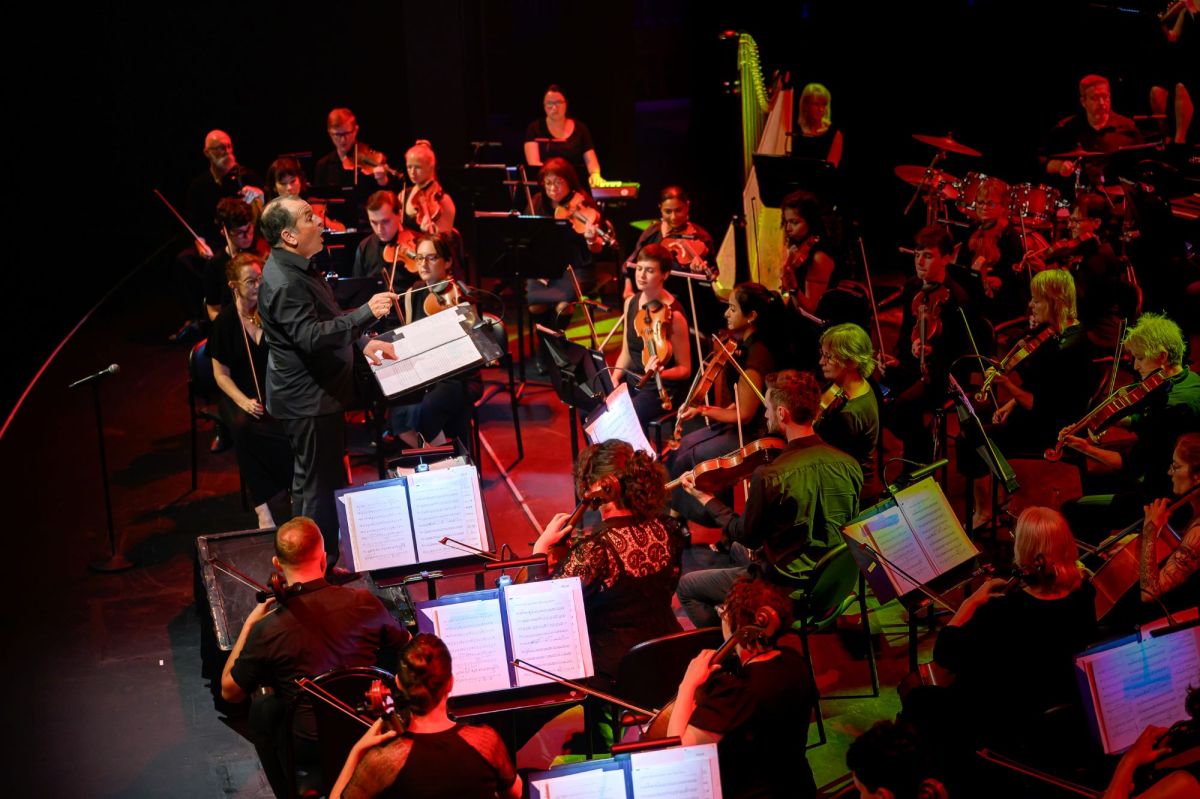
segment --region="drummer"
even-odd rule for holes
[[[1106,183],[1116,186],[1116,179],[1109,168],[1111,159],[1102,156],[1142,142],[1142,137],[1133,120],[1115,113],[1111,110],[1111,91],[1108,79],[1099,75],[1091,74],[1083,77],[1079,84],[1079,100],[1084,113],[1077,113],[1063,119],[1052,129],[1044,142],[1039,160],[1046,173],[1062,179],[1071,177],[1078,169],[1082,170],[1081,178],[1091,188],[1098,189]],[[1059,154],[1081,153],[1074,157],[1064,157]],[[1082,154],[1097,153],[1095,157]]]

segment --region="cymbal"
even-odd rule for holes
[[[1066,160],[1082,159],[1103,157],[1109,155],[1108,153],[1093,151],[1087,151],[1080,148],[1075,148],[1077,149],[1067,152],[1049,155],[1051,159]]]
[[[961,143],[956,141],[951,136],[940,137],[918,134],[913,134],[912,138],[917,141],[946,151],[973,157],[980,157],[982,153]]]
[[[919,165],[902,165],[894,168],[894,172],[897,177],[906,183],[913,186],[920,186],[924,184],[928,190],[939,192],[946,200],[955,200],[958,196],[958,192],[954,185],[959,180],[952,175],[941,170],[933,169],[926,180],[927,167]]]

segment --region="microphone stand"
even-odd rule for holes
[[[117,549],[106,454],[106,449],[102,415],[102,407],[99,389],[101,381],[92,379],[91,386],[97,431],[100,468],[110,550],[110,556],[106,559],[89,562],[89,568],[93,571],[107,573],[121,572],[133,568],[135,564]]]

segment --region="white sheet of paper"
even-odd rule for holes
[[[395,567],[417,563],[413,540],[413,533],[408,511],[407,488],[402,483],[343,494],[340,498],[345,505],[351,545],[355,568],[360,571]]]
[[[409,498],[415,535],[417,556],[421,563],[463,556],[462,550],[439,544],[441,537],[449,537],[480,549],[487,549],[486,530],[476,470],[472,465],[457,465],[449,468],[416,473],[407,477],[410,487]]]
[[[874,548],[889,562],[923,584],[937,575],[909,527],[908,523],[898,508],[892,508],[866,522],[863,527],[869,534]],[[916,589],[916,585],[886,562],[882,565],[898,595],[902,596]]]
[[[397,361],[386,361],[384,365],[374,368],[381,387],[386,396],[395,396],[426,382],[434,380],[455,370],[470,366],[481,362],[481,357],[473,341],[465,336]]]
[[[1147,638],[1112,649],[1082,656],[1076,660],[1088,669],[1105,753],[1115,754],[1128,748],[1148,724],[1167,727],[1187,717],[1184,704],[1189,682],[1193,683],[1200,672],[1200,628],[1192,628],[1156,638]]]
[[[632,754],[630,760],[633,793],[636,799],[720,799],[721,793],[716,743],[696,746],[680,747]]]
[[[618,769],[585,771],[554,777],[530,780],[531,795],[536,795],[542,799],[628,799],[625,782],[625,771]]]
[[[630,394],[628,384],[622,382],[605,399],[606,410],[585,427],[585,433],[591,443],[598,443],[608,440],[622,440],[635,449],[648,453],[652,457],[657,458],[657,454],[646,437],[635,411]]]
[[[918,537],[918,541],[933,564],[936,575],[940,575],[978,555],[978,551],[967,535],[936,481],[930,477],[896,493],[895,499]]]
[[[510,677],[499,598],[444,604],[419,610],[431,621],[435,634],[444,641],[451,654],[454,680],[452,696],[467,695],[510,688]]]
[[[398,328],[398,339],[392,343],[398,359],[409,358],[418,353],[467,336],[467,332],[462,327],[462,317],[456,309],[432,315]]]
[[[507,586],[503,588],[513,657],[554,673],[566,679],[575,680],[594,675],[580,580],[573,577]],[[516,668],[517,686],[544,684],[551,680],[524,669]]]

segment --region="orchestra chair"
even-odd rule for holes
[[[300,701],[309,702],[313,706],[316,722],[322,781],[325,795],[329,794],[353,746],[367,730],[366,726],[346,716],[342,711],[303,691]],[[313,682],[349,706],[357,708],[363,705],[365,694],[374,680],[381,680],[394,690],[395,676],[385,670],[375,667],[345,667],[331,670],[313,678]]]
[[[207,337],[194,345],[190,350],[188,356],[188,372],[187,389],[189,410],[190,438],[191,491],[195,491],[198,486],[198,420],[203,419],[210,421],[217,425],[223,425],[216,407],[222,390],[217,386],[213,373],[212,360],[207,351]],[[244,511],[249,509],[245,486],[239,469],[239,493]]]
[[[514,377],[514,361],[509,347],[507,331],[501,319],[491,314],[481,314],[481,323],[486,324],[491,335],[503,354],[499,360],[499,367],[507,372],[507,381],[485,381],[483,395],[473,403],[472,412],[473,457],[476,463],[480,463],[480,426],[479,409],[502,391],[510,396],[510,405],[517,448],[517,457],[508,468],[511,469],[523,460],[524,452],[519,413],[519,394]]]
[[[823,556],[807,573],[797,574],[793,567],[777,570],[784,576],[801,585],[789,595],[795,602],[796,618],[792,626],[800,635],[802,653],[805,657],[816,689],[816,677],[808,642],[809,635],[833,629],[839,618],[856,600],[866,643],[866,651],[872,689],[870,697],[879,697],[880,686],[866,601],[865,578],[845,543],[841,543]],[[819,745],[827,742],[820,705],[819,689],[814,700]],[[846,695],[827,698],[832,699],[865,698],[861,696]]]
[[[631,704],[647,709],[658,709],[674,698],[689,664],[703,649],[718,649],[725,639],[719,626],[682,631],[653,639],[635,645],[621,659],[611,693]],[[612,718],[619,720],[614,726],[614,741],[619,742],[623,736],[623,728],[644,723],[650,719],[610,706]]]

